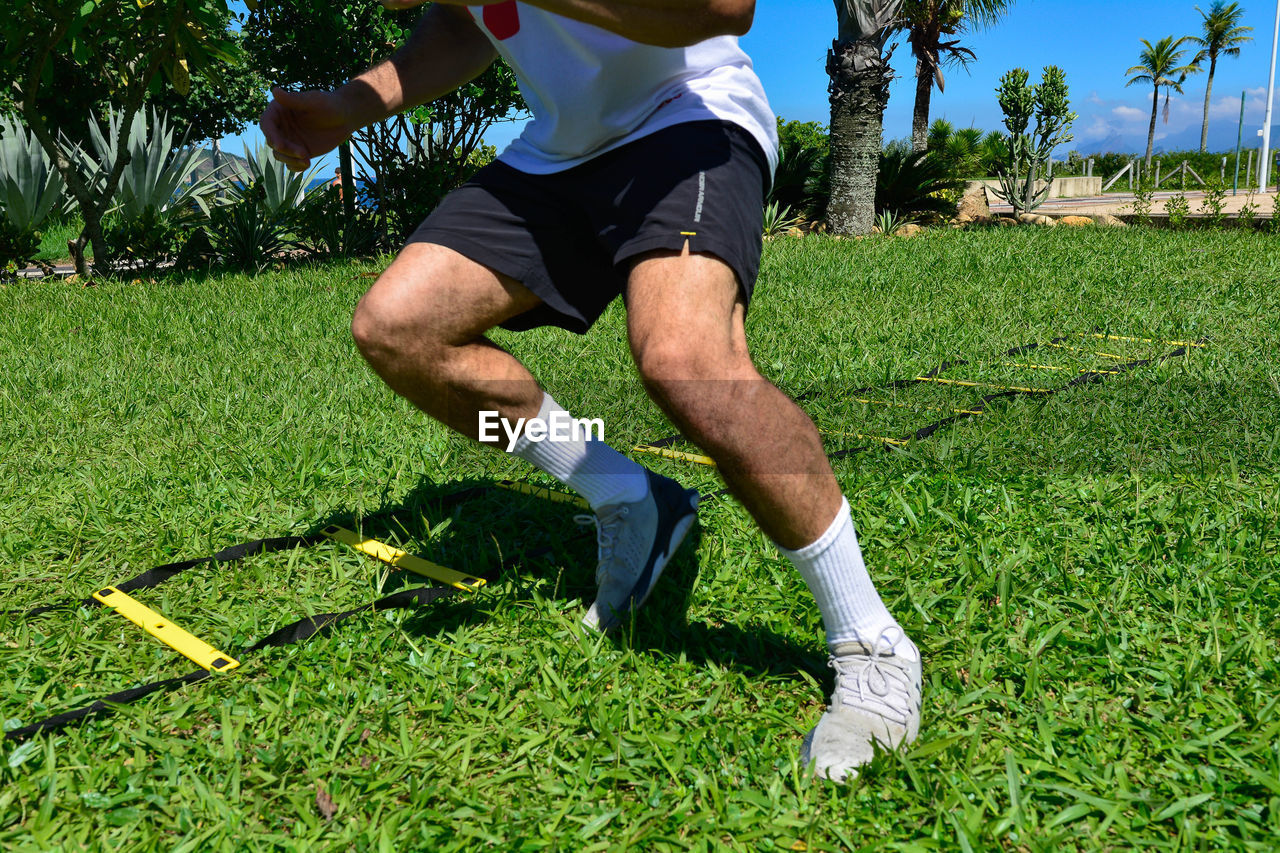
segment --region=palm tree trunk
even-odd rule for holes
[[[1204,104],[1204,110],[1200,151],[1202,153],[1206,152],[1207,147],[1211,101],[1214,79],[1216,71],[1216,56],[1211,56],[1211,66],[1209,71]]]
[[[881,149],[883,113],[888,100],[891,74],[877,41],[865,38],[842,41],[837,39],[828,55],[829,88],[831,111],[830,138],[831,188],[827,217],[831,232],[837,235],[849,236],[869,234],[874,224],[876,187]]]
[[[918,59],[916,73],[916,89],[913,119],[912,140],[913,151],[922,152],[928,149],[929,118],[931,106],[931,98],[933,86],[933,70],[928,67],[923,59]]]
[[[1150,171],[1153,154],[1154,137],[1156,129],[1158,113],[1159,93],[1159,86],[1156,86],[1154,91],[1152,112],[1144,166],[1146,171]]]
[[[339,144],[339,162],[342,173],[341,182],[343,209],[345,217],[348,223],[354,218],[356,194],[354,184],[353,165],[351,153],[350,141]]]

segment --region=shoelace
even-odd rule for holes
[[[909,704],[912,684],[904,668],[883,662],[883,658],[894,655],[897,644],[906,638],[901,629],[894,626],[884,631],[877,638],[866,655],[852,655],[841,658],[831,655],[828,663],[837,672],[836,693],[846,693],[856,701],[849,701],[841,697],[843,703],[875,711],[905,725],[908,708],[891,700],[895,685]],[[898,635],[896,639],[890,636],[895,630]]]
[[[574,522],[581,526],[595,526],[597,531],[598,551],[598,562],[596,574],[596,584],[602,583],[608,563],[612,561],[616,528],[629,514],[629,507],[625,505],[612,507],[604,516],[583,514],[575,515]]]

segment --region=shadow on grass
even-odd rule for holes
[[[364,534],[400,546],[427,559],[502,585],[511,600],[530,599],[534,594],[527,578],[553,582],[552,596],[558,599],[591,601],[595,594],[596,545],[594,527],[574,522],[585,511],[580,508],[498,488],[488,481],[468,479],[441,484],[423,480],[402,500],[357,520],[351,513],[335,513],[314,527],[314,533],[332,524],[356,525]],[[687,621],[687,616],[698,575],[703,529],[696,524],[665,571],[648,602],[612,640],[618,646],[628,646],[638,653],[730,668],[752,677],[766,676],[802,679],[802,670],[821,680],[827,673],[824,655],[762,626]],[[405,628],[414,634],[439,635],[486,618],[465,596],[449,598],[406,621]],[[409,572],[395,572],[382,589],[383,595],[422,582]]]

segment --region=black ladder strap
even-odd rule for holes
[[[302,618],[280,628],[242,650],[239,656],[270,648],[281,647],[305,641],[318,633],[351,617],[369,611],[386,611],[411,608],[431,603],[459,592],[452,586],[424,586],[395,592],[369,604],[341,612],[319,614]],[[64,712],[6,733],[5,740],[18,742],[39,734],[56,731],[94,716],[111,714],[123,705],[131,703],[157,692],[165,691],[201,681],[210,676],[211,672],[200,669],[182,676],[164,679],[110,694],[79,708]]]

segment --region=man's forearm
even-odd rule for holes
[[[684,47],[720,35],[743,35],[749,30],[754,14],[755,0],[522,0],[530,5],[570,18],[601,27],[635,41],[665,47]],[[489,5],[503,0],[437,0],[452,5]]]
[[[338,90],[353,120],[362,127],[447,94],[480,74],[492,63],[496,53],[485,35],[474,25],[467,10],[438,3],[427,9],[405,44],[390,58],[353,79]]]

